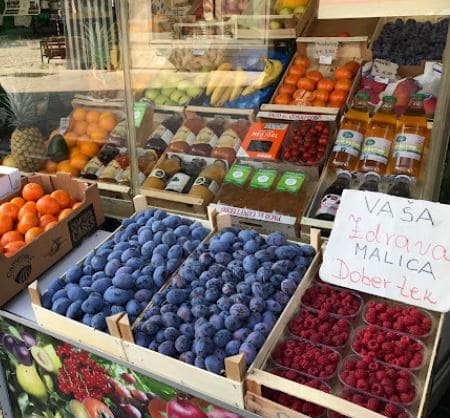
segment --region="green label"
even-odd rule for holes
[[[258,169],[255,173],[251,180],[250,184],[250,188],[257,189],[262,189],[266,191],[270,190],[271,187],[277,175],[277,171],[273,169]]]
[[[300,189],[305,179],[305,175],[300,172],[285,172],[282,176],[278,183],[276,187],[276,191],[293,193],[297,193]]]
[[[148,104],[144,102],[135,102],[134,105],[134,117],[135,127],[138,128],[141,126]]]
[[[224,179],[224,183],[231,183],[237,185],[241,187],[244,185],[252,171],[252,167],[244,165],[236,164],[231,167]]]

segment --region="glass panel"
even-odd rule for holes
[[[114,2],[106,0],[31,1],[29,10],[22,7],[23,1],[4,1],[6,6],[0,28],[0,77],[1,93],[0,122],[1,152],[4,164],[17,167],[23,172],[67,172],[74,176],[98,181],[108,189],[121,185],[126,185],[120,190],[127,191],[130,183],[128,164],[127,125],[124,101],[124,88],[119,49],[119,35]]]

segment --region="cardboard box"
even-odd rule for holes
[[[62,173],[54,175],[35,174],[23,179],[22,186],[29,182],[39,183],[44,189],[47,194],[56,189],[66,190],[72,197],[82,202],[70,215],[59,222],[52,228],[27,245],[9,258],[0,253],[0,275],[2,292],[0,294],[0,305],[3,305],[31,283],[58,261],[73,248],[81,243],[84,237],[95,231],[97,227],[104,222],[104,216],[99,194],[96,185],[90,185],[79,180],[73,179],[70,175]],[[2,203],[20,195],[20,190],[8,196],[0,201]]]
[[[9,167],[0,165],[0,200],[11,194],[19,190],[20,186],[20,178],[21,178],[19,170],[16,168]]]

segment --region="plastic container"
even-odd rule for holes
[[[360,313],[364,304],[363,298],[358,294],[349,290],[340,288],[326,284],[317,283],[312,286],[306,290],[301,300],[303,305],[309,308],[320,310],[324,310],[330,313],[337,314],[347,319],[352,320],[357,317]],[[339,313],[339,308],[344,307],[337,305],[335,301],[330,301],[327,304],[326,297],[327,296],[320,298],[324,300],[320,300],[316,297],[313,299],[308,301],[309,298],[308,295],[312,291],[309,289],[316,289],[319,288],[328,288],[332,290],[336,294],[348,293],[358,300],[360,302],[358,309],[354,313],[346,315]]]
[[[290,395],[280,391],[264,387],[262,387],[263,396],[271,400],[296,411],[300,413],[306,414],[312,418],[325,418],[327,411],[324,407]],[[314,379],[309,376],[294,370],[282,367],[275,367],[267,371],[276,375],[295,382],[322,390],[326,393],[331,393],[331,387],[325,382],[319,379]]]
[[[315,309],[302,306],[295,316],[290,319],[287,326],[288,331],[293,337],[297,337],[302,339],[306,339],[314,343],[325,345],[334,349],[341,351],[346,345],[352,335],[353,330],[350,321],[344,317],[327,312],[321,312]],[[317,331],[322,338],[316,341],[313,336],[299,335],[292,330],[292,324],[297,318],[301,317],[303,313],[308,313],[314,316],[314,319],[317,319],[318,325],[314,324],[310,327],[305,327],[302,329]],[[319,329],[323,327],[323,321],[328,320],[332,322],[332,326],[336,324],[340,321],[344,321],[347,328],[348,336],[342,344],[338,345],[333,344],[333,342],[328,340],[331,338],[329,329]],[[326,314],[328,318],[321,315]],[[304,324],[307,321],[303,321]]]
[[[360,356],[364,356],[365,354],[357,351],[354,346],[355,341],[358,337],[361,331],[369,329],[371,327],[377,329],[379,332],[378,336],[381,333],[388,334],[386,333],[394,334],[396,338],[395,342],[400,341],[401,337],[406,337],[410,339],[412,344],[419,344],[421,348],[422,357],[422,361],[418,367],[408,367],[396,364],[389,362],[382,358],[376,358],[376,360],[387,365],[392,366],[403,369],[413,371],[417,371],[423,368],[428,358],[428,352],[427,348],[423,343],[423,342],[414,337],[410,336],[410,335],[372,325],[367,325],[365,326],[361,326],[354,330],[352,335],[351,344],[351,348],[354,353]],[[404,356],[408,351],[408,347],[405,347],[400,355],[400,356]],[[377,343],[375,339],[369,340]]]
[[[422,339],[426,339],[430,336],[433,331],[435,327],[434,318],[425,310],[407,305],[402,305],[400,304],[382,301],[368,301],[363,310],[363,315],[362,315],[364,322],[370,325],[382,326],[384,328],[395,331],[411,335],[416,338]],[[386,326],[384,319],[380,319],[380,321],[372,322],[368,320],[366,316],[368,309],[370,309],[372,305],[376,305],[380,303],[385,305],[389,308],[396,308],[400,307],[402,309],[402,313],[409,309],[413,309],[419,311],[422,315],[422,320],[428,319],[431,323],[429,331],[421,335],[414,334],[404,329],[399,330],[389,326]],[[387,319],[391,320],[394,314],[389,313]],[[377,318],[380,316],[378,314]]]
[[[296,337],[288,337],[279,343],[271,354],[271,359],[276,366],[290,369],[303,374],[314,379],[326,381],[332,380],[337,375],[338,367],[342,359],[341,354],[336,350],[324,345],[319,344],[315,344],[307,340]],[[283,364],[283,358],[291,358],[286,355],[282,357],[278,351],[282,349],[284,353],[290,348],[285,346],[287,344],[291,344],[291,341],[295,343],[291,349],[292,352],[296,346],[304,345],[309,352],[313,349],[317,349],[322,350],[322,355],[328,356],[334,353],[334,359],[331,360],[330,369],[328,372],[324,366],[325,376],[320,376],[320,372],[318,369],[316,373],[308,372],[300,366],[300,368],[296,368],[291,364]],[[296,356],[305,356],[305,353],[301,354],[296,354]],[[294,357],[294,353],[292,353],[292,358]],[[280,347],[284,344],[284,348]],[[310,362],[314,362],[314,360],[310,360]],[[319,363],[317,366],[321,366]]]
[[[373,411],[392,418],[413,418],[410,412],[402,406],[388,402],[366,394],[357,390],[345,388],[342,388],[336,395],[344,399],[369,409],[368,407],[370,402]],[[328,410],[327,418],[350,418],[334,411]],[[399,410],[397,414],[392,413],[395,409]],[[388,412],[385,412],[388,405]]]
[[[366,395],[380,399],[386,402],[390,402],[404,407],[408,407],[414,404],[417,400],[421,392],[418,380],[411,372],[404,369],[400,369],[393,366],[390,366],[375,360],[369,363],[378,368],[378,370],[370,370],[370,378],[374,379],[373,384],[378,384],[381,394],[373,394],[369,389],[365,390],[351,386],[351,384],[347,383],[346,378],[343,374],[349,371],[349,362],[352,361],[356,362],[360,361],[364,361],[363,358],[357,355],[348,355],[342,362],[338,372],[338,376],[340,381],[344,387],[354,390],[355,389]],[[377,372],[388,372],[389,369],[396,373],[396,379],[400,377],[407,380],[414,388],[414,397],[410,400],[406,401],[398,400],[393,400],[387,399],[384,395],[387,388],[387,384],[383,382],[383,378],[378,377]],[[369,385],[371,383],[367,381],[367,377],[361,376],[358,380],[366,381]],[[351,370],[359,369],[357,367]]]

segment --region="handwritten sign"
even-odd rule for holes
[[[313,58],[318,59],[320,64],[331,64],[333,60],[336,56],[338,47],[338,42],[336,41],[322,40],[324,41],[318,41],[314,43]]]
[[[434,15],[446,15],[450,14],[450,4],[448,0],[430,0],[426,1],[420,0],[380,0],[376,1],[364,0],[320,0],[319,5],[319,19],[331,19],[346,18],[369,17],[394,16],[411,16]]]
[[[60,119],[59,128],[60,134],[64,135],[68,130],[69,125],[70,121],[70,117],[63,117],[61,118]]]
[[[446,312],[450,310],[450,206],[424,201],[401,198],[378,193],[352,190],[344,191],[333,229],[324,256],[324,261],[320,271],[320,277],[326,282],[437,311]]]
[[[398,65],[395,63],[386,60],[380,59],[375,59],[372,66],[371,73],[372,76],[390,80],[395,80],[397,75]]]

